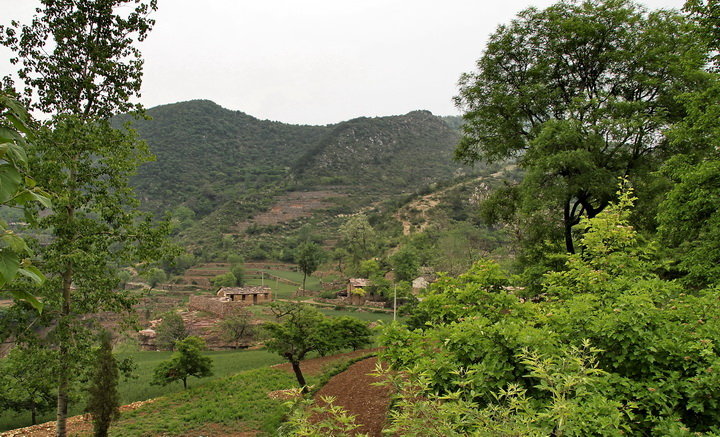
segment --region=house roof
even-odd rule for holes
[[[351,278],[347,281],[354,287],[361,287],[372,286],[373,284],[371,280],[363,278]]]
[[[272,291],[269,287],[261,286],[250,286],[248,287],[222,287],[218,292],[219,295],[226,295],[224,296],[233,295],[245,295],[264,294],[268,294]]]

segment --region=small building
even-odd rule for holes
[[[435,276],[431,275],[422,275],[412,280],[412,293],[415,294],[419,293],[420,291],[428,288],[428,286],[436,280]]]
[[[271,301],[271,290],[269,287],[261,286],[250,286],[248,287],[223,287],[217,292],[217,296],[226,298],[227,300],[235,302],[245,302],[250,305],[250,300],[252,300],[252,304],[256,304]]]
[[[363,288],[368,287],[373,285],[372,281],[368,279],[362,278],[349,278],[347,286],[347,295],[350,296],[356,288]]]

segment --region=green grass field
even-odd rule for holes
[[[298,384],[291,373],[276,369],[263,368],[251,370],[201,385],[163,397],[134,411],[124,413],[118,423],[111,427],[110,435],[115,436],[194,435],[213,435],[256,430],[263,430],[268,436],[279,427],[287,410],[283,401],[267,397],[270,391],[292,388]]]
[[[350,316],[364,321],[373,322],[377,321],[390,322],[394,319],[392,313],[378,312],[357,311],[338,310],[319,307],[320,311],[324,314],[331,317]],[[398,321],[402,318],[398,317]]]
[[[154,369],[160,362],[169,358],[172,352],[141,351],[141,352],[123,353],[117,354],[120,359],[132,357],[137,365],[135,373],[138,378],[126,380],[121,378],[119,389],[122,404],[143,400],[178,392],[183,390],[182,382],[176,382],[164,387],[150,385]],[[255,351],[232,351],[206,352],[205,354],[213,359],[214,376],[201,379],[190,378],[188,382],[191,387],[203,385],[220,378],[240,372],[284,362],[280,356],[263,350]],[[30,413],[2,412],[0,416],[0,430],[13,429],[30,425]],[[73,402],[70,413],[71,415],[80,414],[84,406],[84,401]],[[40,423],[54,419],[54,414],[50,412],[38,417]]]

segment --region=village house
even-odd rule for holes
[[[269,287],[261,286],[251,286],[247,287],[223,287],[218,290],[217,296],[229,301],[238,302],[246,302],[248,305],[252,299],[252,304],[256,304],[271,301],[271,290]]]

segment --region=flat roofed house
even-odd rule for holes
[[[252,304],[257,304],[260,302],[267,302],[271,301],[271,290],[269,287],[259,286],[251,286],[247,287],[223,287],[218,291],[217,296],[224,297],[231,301],[238,301],[245,302],[249,303],[252,298]]]

